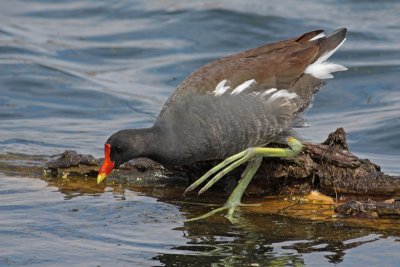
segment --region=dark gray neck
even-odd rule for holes
[[[127,144],[131,146],[130,150],[134,153],[131,158],[143,157],[152,158],[154,154],[156,154],[161,144],[163,137],[163,133],[159,127],[153,127],[148,128],[136,129],[129,129],[128,137],[129,143]]]

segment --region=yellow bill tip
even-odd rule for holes
[[[104,173],[100,173],[102,174],[98,174],[97,179],[97,184],[99,184],[108,176]]]

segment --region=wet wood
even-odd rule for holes
[[[271,179],[277,180],[275,178],[285,179],[287,185],[282,189],[296,194],[308,192],[301,192],[300,187],[306,190],[316,189],[325,194],[337,197],[345,194],[369,196],[392,196],[400,193],[400,177],[385,175],[381,170],[379,166],[371,162],[367,159],[360,159],[349,152],[344,129],[340,128],[330,134],[326,141],[320,144],[305,143],[303,150],[297,158],[290,160],[286,160],[282,159],[269,161],[264,166]]]
[[[400,217],[400,201],[396,200],[391,201],[379,202],[371,200],[365,201],[351,200],[335,207],[335,211],[343,216],[348,217],[369,217],[373,218],[378,217]]]

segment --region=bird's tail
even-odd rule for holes
[[[335,63],[327,62],[328,58],[333,55],[346,39],[347,29],[343,28],[337,30],[326,37],[323,31],[316,31],[305,34],[300,38],[303,43],[309,42],[313,45],[318,45],[318,51],[309,65],[305,68],[304,73],[297,78],[289,87],[289,91],[297,93],[299,97],[296,100],[299,107],[299,113],[310,106],[314,96],[318,91],[321,86],[325,83],[324,80],[333,77],[332,73],[334,72],[346,70],[346,67]]]
[[[319,54],[315,61],[306,68],[304,72],[305,74],[309,74],[319,79],[326,79],[333,78],[332,72],[334,72],[347,70],[347,68],[341,65],[329,62],[326,61],[332,56],[346,40],[346,36],[347,30],[344,28],[337,30],[328,36],[325,37],[323,32],[309,40],[317,42],[320,48],[318,54]]]

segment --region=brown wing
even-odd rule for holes
[[[303,110],[310,102],[312,97],[323,83],[323,81],[312,76],[304,73],[305,69],[311,64],[315,62],[322,54],[333,49],[339,45],[345,37],[347,30],[343,28],[336,31],[329,36],[317,39],[311,41],[311,39],[322,33],[322,29],[306,33],[296,38],[265,45],[236,54],[223,58],[219,59],[205,65],[194,72],[184,80],[170,97],[166,103],[164,109],[177,97],[189,94],[203,94],[213,91],[219,82],[225,79],[228,80],[230,86],[233,88],[248,80],[255,79],[258,85],[252,90],[261,90],[267,88],[287,89],[296,92],[301,100],[300,110]]]

